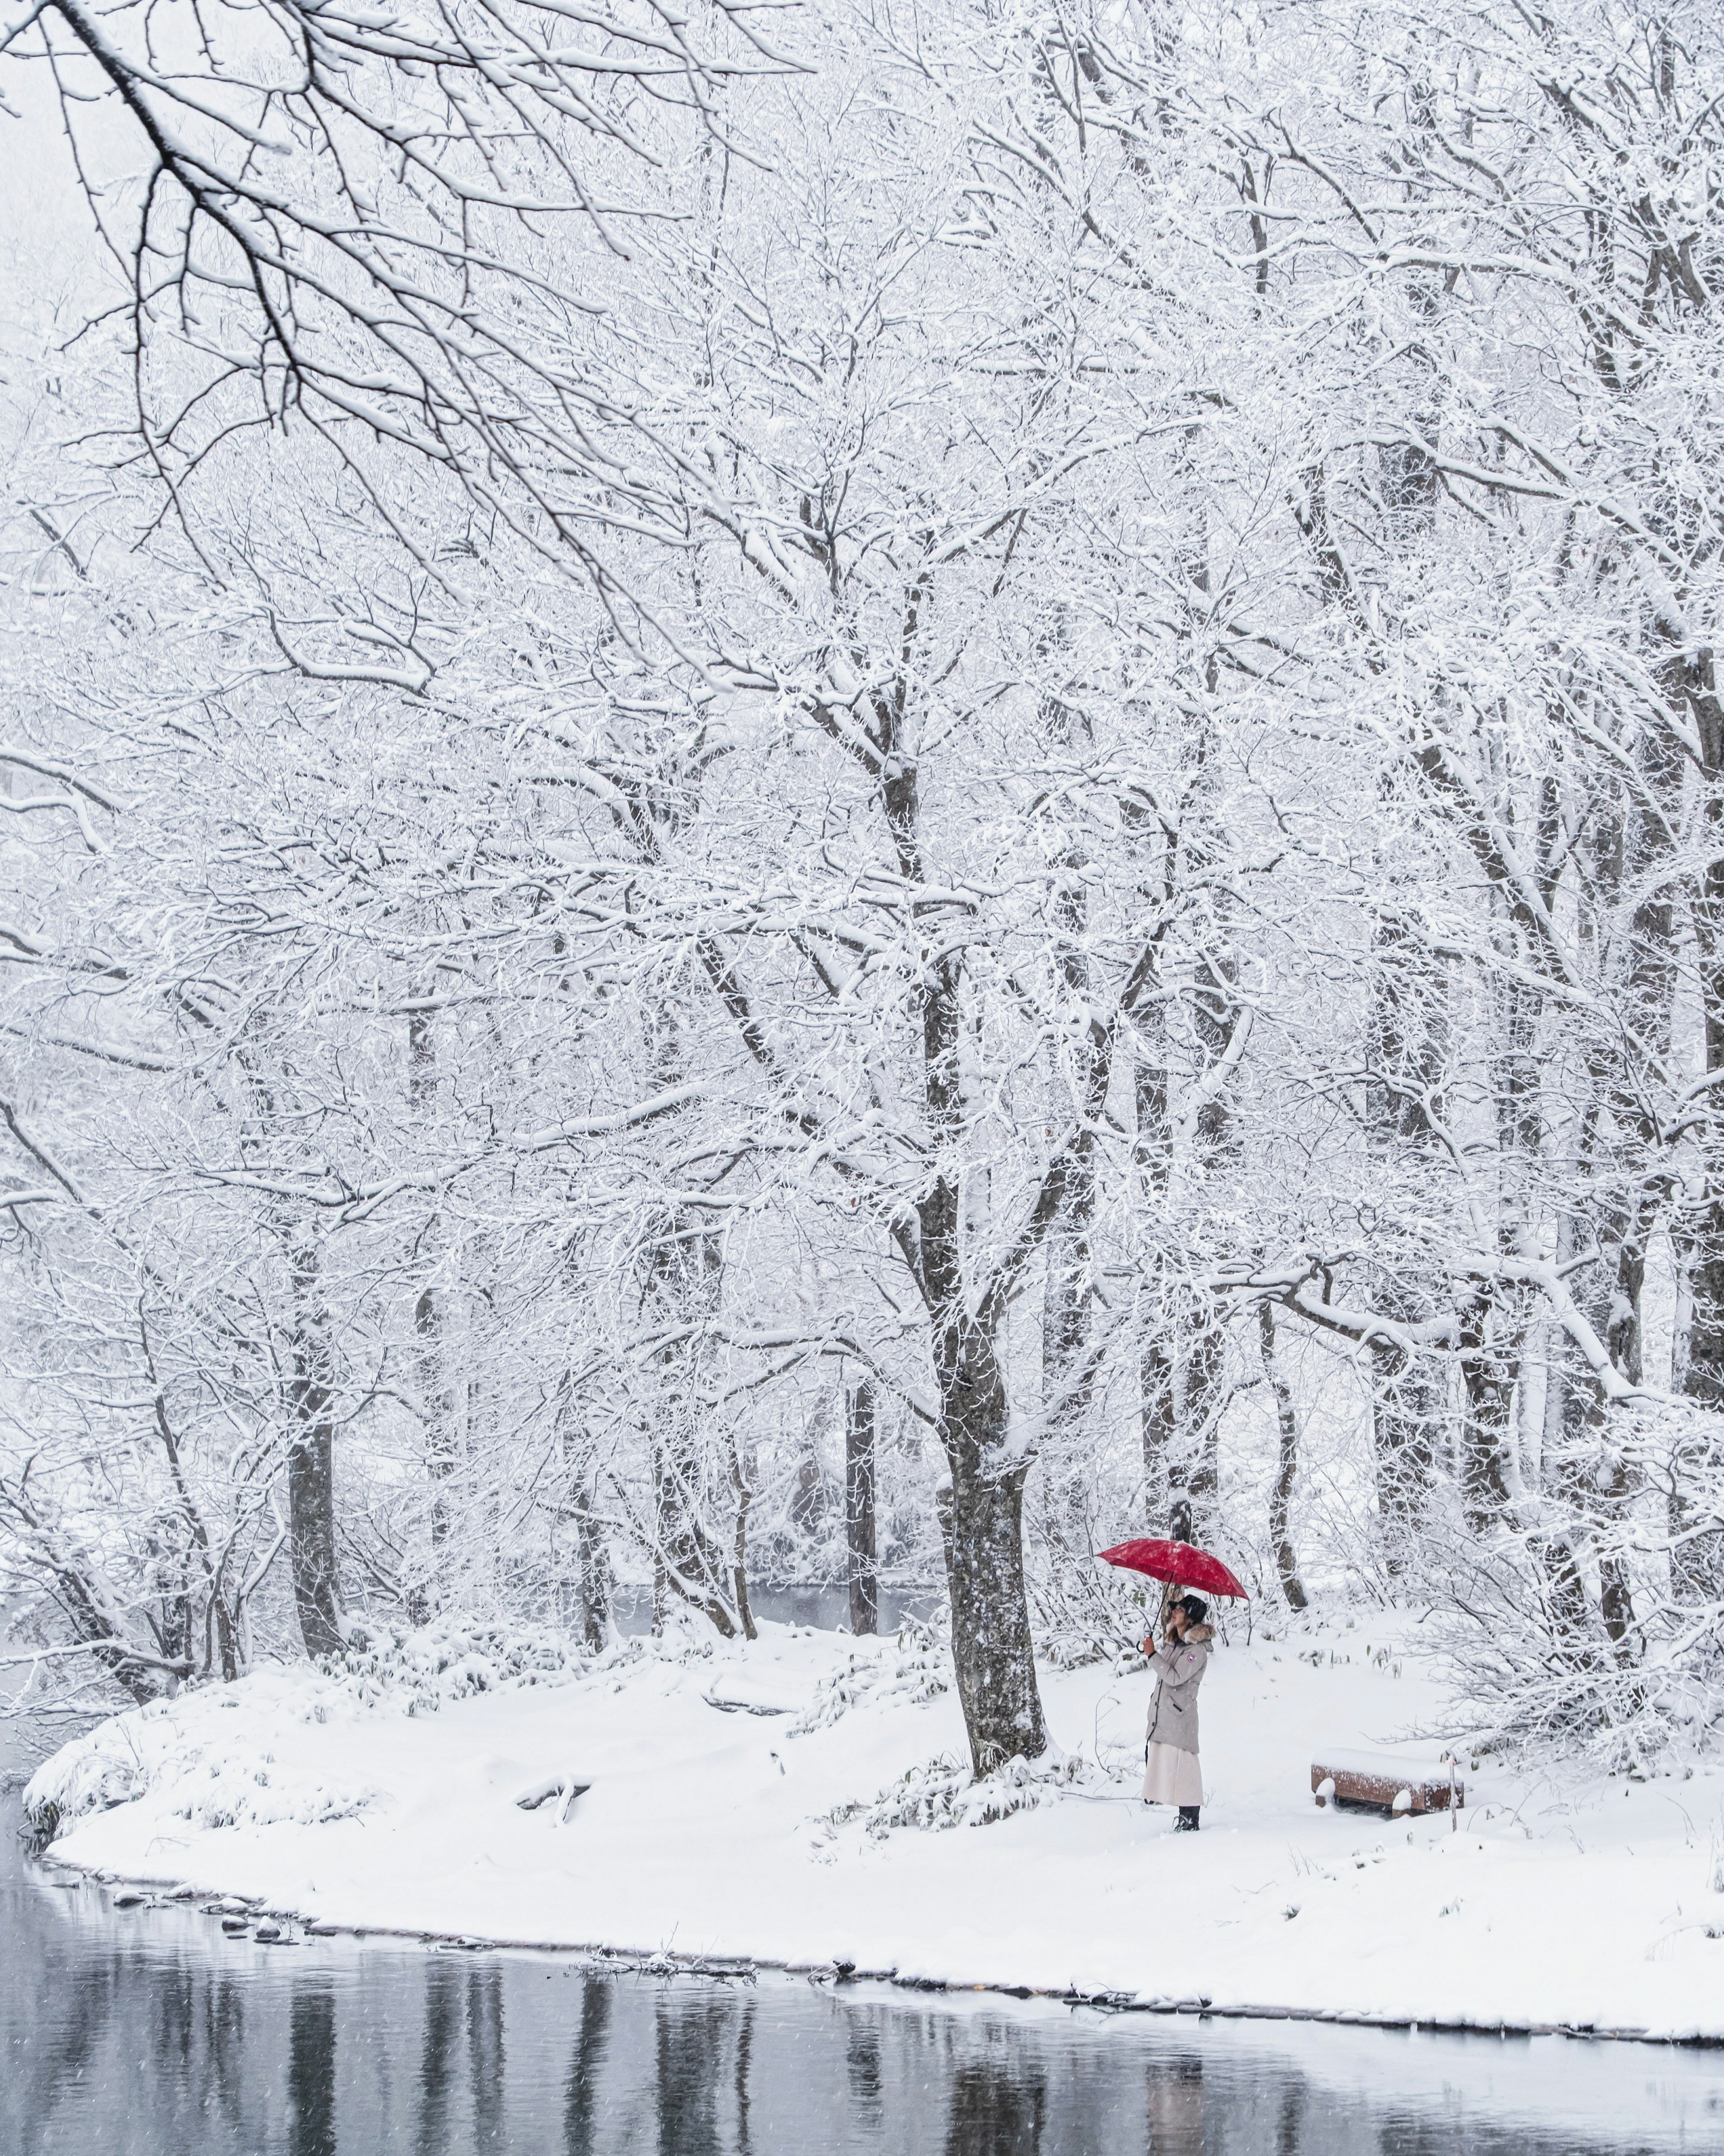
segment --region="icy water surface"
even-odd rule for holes
[[[1724,2055],[1629,2047],[1114,2016],[983,1998],[918,2001],[881,1987],[830,1988],[767,1975],[756,1984],[599,1974],[558,1958],[331,1938],[279,1947],[223,1938],[218,1919],[183,1907],[117,1910],[112,1888],[66,1885],[18,1854],[15,1802],[0,1823],[0,2156],[464,2156],[467,2151],[567,2156],[1568,2156],[1724,2148]]]

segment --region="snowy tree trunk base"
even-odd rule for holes
[[[951,1496],[952,1532],[947,1558],[954,1666],[976,1775],[984,1777],[1015,1756],[1034,1760],[1045,1751],[1048,1741],[1034,1670],[1024,1570],[1021,1521],[1024,1470],[994,1481],[973,1470],[953,1472]]]

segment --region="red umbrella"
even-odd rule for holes
[[[1139,1537],[1098,1553],[1100,1560],[1177,1585],[1204,1589],[1219,1595],[1249,1599],[1248,1594],[1229,1569],[1215,1556],[1185,1543]]]

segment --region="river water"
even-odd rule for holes
[[[1724,2149],[1724,2055],[1532,2038],[1504,2040],[1101,2014],[980,1997],[918,1999],[880,1986],[830,1986],[763,1974],[757,1984],[602,1973],[561,1956],[443,1950],[398,1942],[326,1938],[277,1946],[223,1936],[218,1918],[184,1905],[119,1909],[113,1887],[71,1884],[22,1856],[14,1802],[0,1824],[0,2156],[1589,2156]]]

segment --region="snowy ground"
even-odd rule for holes
[[[1724,2034],[1724,1773],[1571,1786],[1470,1767],[1459,1832],[1444,1816],[1406,1824],[1315,1809],[1307,1771],[1316,1748],[1373,1746],[1434,1763],[1437,1745],[1393,1740],[1437,1713],[1437,1698],[1382,1620],[1297,1639],[1218,1647],[1203,1695],[1208,1803],[1198,1836],[1172,1836],[1170,1816],[1135,1799],[1149,1677],[1095,1668],[1042,1676],[1051,1728],[1061,1746],[1104,1766],[1039,1808],[985,1825],[870,1835],[819,1821],[942,1754],[962,1755],[962,1722],[952,1692],[921,1701],[895,1645],[775,1625],[755,1645],[679,1659],[647,1656],[572,1681],[494,1691],[409,1716],[302,1671],[274,1671],[110,1722],[43,1768],[30,1792],[75,1805],[109,1799],[61,1830],[55,1857],[121,1876],[220,1891],[344,1926],[895,1970],[900,1977],[1463,2021]],[[854,1657],[850,1707],[824,1727],[799,1728],[799,1713]],[[524,1812],[516,1798],[565,1770],[592,1784],[559,1824],[557,1801]],[[725,1712],[714,1700],[792,1712]]]

